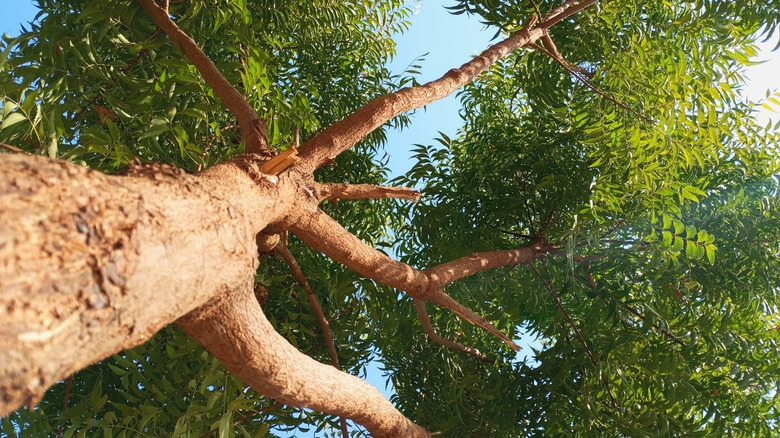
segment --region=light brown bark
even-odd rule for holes
[[[450,70],[440,78],[417,87],[404,88],[396,92],[378,97],[339,122],[328,128],[314,138],[304,143],[299,150],[301,161],[298,165],[303,172],[311,172],[322,165],[331,161],[342,152],[352,147],[374,130],[399,114],[421,107],[448,96],[471,81],[501,58],[513,51],[535,41],[543,36],[546,30],[541,28],[530,28],[526,27],[503,41],[492,46],[470,61],[455,69]]]
[[[0,155],[0,416],[24,404],[33,406],[48,386],[93,362],[140,343],[179,317],[183,327],[213,353],[232,371],[260,392],[288,403],[348,417],[367,427],[376,436],[428,436],[427,432],[407,419],[368,384],[303,356],[272,329],[255,300],[251,286],[257,263],[256,235],[264,230],[272,234],[291,229],[311,246],[369,278],[450,309],[517,347],[489,323],[443,293],[444,285],[482,270],[528,262],[552,249],[539,242],[516,250],[477,254],[422,271],[391,259],[360,241],[318,209],[312,171],[351,147],[393,117],[451,94],[505,55],[542,37],[550,26],[595,2],[569,1],[534,28],[533,23],[460,67],[425,85],[379,97],[300,147],[301,161],[276,177],[261,172],[262,157],[249,155],[191,176],[164,166],[139,167],[125,177],[108,176],[66,163],[25,155]],[[249,152],[267,153],[264,125],[242,95],[229,84],[195,42],[173,23],[167,12],[152,0],[138,0],[154,20],[184,52],[240,123]]]
[[[232,162],[215,166],[195,177],[166,166],[136,166],[127,176],[109,176],[68,163],[27,155],[4,155],[0,155],[0,416],[24,405],[33,406],[49,386],[78,370],[119,351],[140,344],[167,325],[198,308],[209,308],[209,302],[223,306],[217,319],[203,317],[201,310],[181,323],[231,370],[262,393],[296,406],[305,406],[350,418],[376,432],[378,436],[427,436],[424,430],[404,417],[378,392],[360,380],[312,360],[296,350],[270,327],[251,291],[258,260],[255,236],[273,220],[290,215],[294,198],[310,197],[309,180],[297,174],[267,178]],[[237,360],[242,356],[259,362],[249,365]]]
[[[339,371],[331,366],[320,363],[301,353],[276,332],[265,317],[253,294],[251,284],[247,283],[229,296],[225,297],[182,319],[179,323],[185,330],[220,360],[223,364],[240,378],[261,393],[293,406],[299,406],[350,418],[367,428],[374,437],[429,437],[428,433],[399,413],[375,388],[358,378]]]
[[[161,7],[153,0],[137,0],[153,20],[181,50],[199,71],[207,85],[211,87],[223,103],[233,114],[237,120],[245,141],[247,153],[262,153],[269,150],[267,142],[267,128],[264,121],[260,119],[256,112],[241,93],[236,90],[222,74],[216,66],[191,37],[181,30],[170,17],[166,8]]]
[[[510,266],[530,263],[533,259],[549,252],[552,248],[544,242],[538,241],[526,247],[510,250],[478,253],[423,270],[416,269],[404,263],[393,259],[384,253],[369,246],[343,228],[333,219],[317,208],[309,200],[309,205],[297,208],[302,212],[288,226],[291,231],[312,248],[349,267],[359,273],[378,282],[406,292],[413,298],[432,302],[454,312],[469,322],[486,330],[515,350],[521,349],[512,340],[501,332],[491,323],[458,302],[444,292],[444,287],[457,280],[478,272],[505,266]]]
[[[350,200],[391,198],[402,199],[414,202],[418,202],[420,198],[419,191],[404,187],[391,187],[366,184],[323,183],[317,183],[315,186],[315,194],[320,201],[327,200]]]
[[[173,172],[157,173],[155,177],[112,177],[67,163],[30,155],[0,155],[0,353],[0,416],[23,404],[32,406],[47,387],[97,360],[139,344],[172,321],[216,296],[243,284],[254,275],[257,263],[254,233],[285,207],[270,196],[278,187],[267,186],[264,190],[230,164],[216,166],[198,178]]]

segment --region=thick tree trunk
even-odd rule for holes
[[[259,174],[251,164],[225,163],[193,176],[162,165],[135,166],[127,176],[109,176],[68,163],[31,156],[2,154],[0,158],[0,417],[24,405],[34,406],[49,386],[96,361],[144,342],[158,330],[181,318],[181,324],[229,369],[261,393],[294,406],[307,407],[350,418],[380,436],[429,436],[425,431],[398,412],[378,391],[359,379],[314,361],[295,349],[271,328],[251,290],[258,260],[255,236],[273,222],[284,222],[296,214],[296,199],[313,197],[312,180],[294,172],[280,178]]]
[[[258,185],[233,165],[216,166],[197,178],[167,168],[147,169],[154,177],[138,176],[115,177],[84,169],[69,163],[28,156],[2,154],[0,158],[0,416],[23,405],[34,405],[47,387],[82,368],[119,351],[140,344],[164,326],[220,294],[245,285],[254,274],[258,257],[253,237],[282,207],[270,196],[257,196]]]

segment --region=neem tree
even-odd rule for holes
[[[451,436],[605,435],[770,436],[778,421],[778,262],[777,131],[754,123],[754,105],[740,101],[741,69],[755,53],[756,35],[771,35],[778,25],[778,2],[765,2],[745,10],[733,2],[537,1],[458,1],[454,13],[476,13],[507,36],[477,57],[428,84],[418,85],[412,75],[392,76],[383,66],[393,53],[392,34],[404,29],[409,10],[396,0],[355,2],[131,1],[104,2],[39,0],[40,14],[30,30],[2,45],[2,147],[11,152],[0,159],[0,409],[3,432],[147,434],[151,435],[260,434],[310,424],[327,433],[364,434],[339,418],[350,419],[375,436],[428,436],[432,430]],[[385,128],[409,124],[406,113],[461,89],[465,125],[457,138],[417,147],[413,169],[388,187],[381,152]],[[337,368],[359,375],[379,351],[397,392],[393,405],[371,386]],[[515,339],[522,335],[538,336],[543,346],[529,363],[517,359]]]

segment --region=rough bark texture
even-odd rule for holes
[[[253,236],[281,207],[271,196],[257,197],[256,184],[232,165],[217,166],[197,178],[171,170],[151,169],[155,178],[144,176],[110,177],[69,163],[36,157],[0,155],[0,342],[0,416],[23,405],[34,405],[47,387],[95,361],[139,344],[172,321],[220,294],[244,285],[254,274],[258,260]],[[277,188],[267,187],[269,194]]]
[[[50,385],[101,359],[145,341],[163,327],[198,308],[207,309],[182,320],[182,325],[228,368],[261,393],[295,406],[303,406],[351,418],[381,436],[427,436],[426,432],[399,413],[378,391],[359,379],[315,361],[294,349],[265,320],[252,288],[258,257],[256,235],[274,220],[290,215],[295,198],[313,199],[310,179],[293,172],[279,178],[259,174],[245,160],[216,166],[195,177],[163,165],[136,165],[126,176],[109,176],[65,162],[30,156],[4,154],[0,156],[0,395],[0,417],[23,405],[33,406]]]
[[[186,331],[220,360],[223,364],[240,378],[261,393],[293,406],[301,406],[349,418],[366,427],[374,437],[429,437],[426,431],[401,415],[394,408],[375,388],[358,378],[339,371],[331,366],[320,363],[301,353],[276,332],[265,317],[253,293],[250,282],[234,293],[182,319],[179,323]]]
[[[321,210],[312,211],[310,207],[307,212],[298,216],[298,221],[290,224],[290,230],[311,247],[326,254],[331,258],[349,267],[359,273],[378,282],[406,292],[413,297],[437,302],[434,296],[436,291],[455,281],[479,272],[504,266],[509,266],[529,263],[536,257],[542,256],[552,249],[544,242],[536,242],[526,247],[510,250],[478,253],[422,270],[416,269],[402,262],[393,259],[384,253],[371,247],[346,230],[337,222]]]
[[[503,41],[492,46],[470,61],[464,64],[460,68],[452,69],[440,78],[418,87],[403,88],[397,92],[380,96],[302,145],[299,150],[301,160],[300,169],[306,172],[310,172],[333,159],[342,152],[352,147],[374,130],[394,117],[405,112],[421,107],[448,96],[474,79],[477,75],[486,70],[498,60],[513,51],[537,40],[547,32],[544,28],[524,28]]]

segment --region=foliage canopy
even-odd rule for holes
[[[290,243],[329,319],[343,369],[358,375],[380,354],[396,393],[392,401],[412,420],[448,436],[773,436],[778,420],[780,374],[778,300],[780,238],[778,126],[759,126],[754,119],[758,103],[742,101],[743,70],[756,53],[755,39],[772,37],[780,20],[780,3],[771,0],[745,8],[729,1],[645,2],[605,0],[550,28],[550,35],[572,73],[542,50],[521,50],[503,59],[460,92],[464,125],[455,139],[443,135],[432,145],[414,145],[414,167],[393,182],[422,189],[421,202],[342,202],[326,210],[370,245],[393,253],[412,266],[427,267],[475,252],[521,247],[541,236],[559,245],[559,252],[531,264],[485,272],[449,285],[447,292],[516,338],[529,335],[542,343],[525,361],[491,337],[449,313],[428,308],[439,334],[489,354],[496,361],[490,364],[430,342],[408,298],[355,273],[296,242]],[[235,121],[194,69],[133,1],[37,0],[41,14],[19,38],[5,38],[0,47],[1,140],[32,152],[73,160],[106,172],[121,171],[135,156],[143,161],[164,161],[193,172],[243,152]],[[171,14],[268,122],[270,145],[280,149],[291,143],[295,127],[305,140],[351,113],[372,98],[415,82],[413,71],[394,76],[385,66],[394,53],[393,35],[407,28],[411,8],[398,0],[332,1],[196,1],[170,2]],[[2,420],[2,431],[47,435],[64,425],[66,435],[201,435],[217,428],[221,434],[259,436],[306,428],[333,435],[337,419],[284,406],[254,393],[178,329],[168,328],[143,345],[96,364],[50,390],[37,410],[19,411]],[[327,363],[327,349],[302,291],[282,261],[264,257],[256,279],[271,292],[264,309],[277,330],[302,351]],[[380,184],[388,180],[383,128],[318,174],[318,180]],[[450,11],[473,14],[503,34],[515,31],[536,12],[530,1],[458,0]],[[405,127],[411,119],[400,115],[385,127]],[[562,2],[536,1],[543,13]],[[780,108],[779,96],[769,96],[763,104]]]

